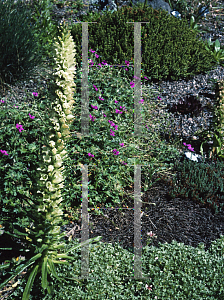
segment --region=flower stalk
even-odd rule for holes
[[[55,50],[53,54],[53,58],[54,62],[53,67],[54,71],[50,89],[50,101],[51,105],[49,119],[51,123],[48,136],[48,143],[42,147],[42,156],[40,162],[40,166],[37,170],[37,191],[32,191],[35,200],[33,214],[33,227],[27,228],[25,236],[29,251],[31,250],[33,257],[26,262],[20,264],[11,276],[0,285],[0,289],[8,283],[13,278],[23,271],[24,269],[29,268],[26,275],[27,283],[24,291],[22,300],[29,300],[31,288],[38,273],[41,273],[41,283],[43,290],[47,289],[48,293],[52,295],[53,287],[49,285],[50,279],[47,274],[51,274],[60,281],[65,279],[59,278],[55,271],[54,264],[69,264],[66,260],[75,258],[66,254],[77,248],[94,241],[99,241],[102,237],[97,237],[86,241],[70,249],[67,253],[61,254],[57,253],[59,249],[64,249],[66,245],[61,239],[66,233],[60,233],[60,226],[68,223],[62,219],[63,211],[63,199],[61,196],[61,190],[64,186],[63,165],[63,160],[67,157],[67,153],[65,149],[66,142],[70,137],[69,125],[74,118],[71,111],[72,110],[74,86],[75,60],[75,46],[68,28],[62,27],[61,32],[61,37],[54,38],[55,42]],[[5,265],[0,268],[7,268],[9,265]],[[24,233],[20,236],[24,239]]]
[[[216,82],[216,87],[215,91],[216,101],[215,107],[213,112],[214,116],[212,121],[214,129],[213,144],[213,148],[211,152],[210,153],[210,158],[216,154],[222,160],[224,160],[224,80],[222,80]],[[201,144],[200,148],[200,152],[203,154],[203,145],[206,141],[206,140]],[[211,136],[209,133],[207,136],[209,139]]]

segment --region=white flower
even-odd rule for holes
[[[62,160],[58,161],[53,165],[57,168],[60,168],[61,167],[63,162],[62,161]]]
[[[59,154],[62,156],[64,156],[67,152],[68,151],[64,150]]]
[[[53,127],[56,131],[60,130],[60,124],[58,122],[57,125],[56,123],[54,127]]]
[[[63,105],[63,108],[70,108],[70,107],[69,103],[63,103],[62,107]]]
[[[53,165],[49,165],[48,168],[48,172],[52,172],[54,170],[54,166]]]
[[[71,132],[67,129],[63,130],[62,131],[62,135],[65,136],[69,135],[70,133]]]
[[[43,197],[43,201],[47,202],[51,202],[50,196],[46,196],[44,193]]]
[[[56,147],[55,149],[54,147],[52,150],[53,155],[56,155],[57,151]]]
[[[63,181],[63,177],[60,171],[58,170],[57,170],[54,175],[54,180],[53,178],[52,183],[57,184]]]
[[[60,154],[56,154],[54,158],[55,161],[60,161],[62,159]]]
[[[55,107],[60,111],[62,111],[62,108],[60,104],[59,104]]]
[[[52,162],[51,161],[51,157],[49,155],[45,155],[44,157],[43,155],[43,160],[48,163]]]
[[[61,182],[58,186],[59,189],[63,188],[64,186],[63,182],[62,184]]]
[[[64,147],[63,143],[62,146],[61,144],[58,148],[58,151],[62,151]]]
[[[69,126],[68,125],[64,123],[62,126],[63,129],[69,128]]]
[[[61,194],[60,190],[57,190],[55,194],[51,196],[51,199],[55,199],[60,197],[61,195]]]
[[[57,132],[58,139],[59,138],[62,136],[60,132]]]
[[[45,207],[46,206],[39,206],[38,211],[43,211],[44,213]]]
[[[76,117],[74,116],[70,114],[71,115],[67,115],[66,119],[69,120],[73,119],[74,118]]]
[[[55,145],[55,142],[51,140],[49,143],[50,147],[52,147],[52,149]]]
[[[58,119],[56,117],[52,117],[54,118],[51,118],[51,120],[53,124],[57,124],[58,123]]]
[[[42,180],[46,181],[48,179],[48,175],[46,174],[42,174],[40,180]]]
[[[54,187],[50,181],[49,180],[46,184],[46,188],[51,192],[56,190],[58,189]]]
[[[62,177],[58,177],[54,179],[53,178],[52,183],[56,184],[61,182],[63,179]]]

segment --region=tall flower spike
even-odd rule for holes
[[[37,180],[38,188],[35,194],[36,198],[36,203],[34,206],[34,213],[38,218],[39,222],[34,222],[32,238],[30,238],[30,229],[26,229],[29,235],[26,239],[31,249],[35,249],[34,253],[38,253],[38,258],[36,262],[30,269],[30,276],[25,289],[22,300],[29,299],[31,284],[30,286],[31,277],[36,276],[40,271],[42,274],[42,288],[50,290],[48,283],[49,279],[47,277],[50,269],[54,275],[54,263],[60,263],[59,257],[64,256],[61,254],[57,254],[56,249],[60,248],[64,248],[65,244],[60,238],[66,234],[60,234],[60,226],[66,223],[62,218],[63,212],[61,190],[64,186],[63,168],[63,160],[66,156],[65,143],[70,137],[69,125],[75,117],[71,113],[73,102],[74,83],[75,63],[75,45],[69,31],[61,29],[61,37],[55,38],[55,53],[53,54],[54,60],[53,70],[55,70],[52,75],[53,79],[50,84],[50,95],[51,107],[49,110],[49,115],[50,125],[48,137],[48,143],[42,147],[42,151],[43,155],[40,161],[40,166],[37,170],[39,180]],[[55,278],[60,278],[56,274]],[[38,249],[45,249],[44,251]]]
[[[88,240],[70,248],[66,253],[59,254],[57,249],[64,249],[66,245],[61,239],[66,233],[60,233],[60,226],[68,223],[63,218],[61,190],[64,181],[63,170],[63,160],[66,156],[65,143],[70,137],[69,125],[74,117],[71,112],[73,101],[74,82],[73,78],[75,71],[75,67],[74,58],[75,54],[74,43],[67,27],[61,29],[61,37],[55,38],[55,53],[53,56],[55,62],[53,67],[56,72],[52,74],[54,78],[51,84],[50,97],[51,103],[49,111],[49,126],[48,144],[43,146],[43,157],[41,157],[40,166],[37,170],[38,178],[37,182],[38,188],[37,192],[33,191],[35,198],[35,202],[33,212],[35,218],[29,217],[35,222],[32,231],[26,228],[26,238],[29,250],[32,250],[33,257],[15,270],[13,275],[0,284],[0,289],[6,285],[10,280],[19,274],[26,268],[28,268],[26,276],[29,277],[23,294],[22,300],[29,300],[30,293],[34,280],[38,273],[41,273],[41,284],[43,289],[46,289],[50,295],[53,291],[53,287],[48,284],[51,280],[47,273],[51,274],[60,281],[66,281],[71,279],[67,277],[63,278],[58,276],[54,268],[54,264],[69,264],[67,261],[59,259],[75,260],[75,258],[66,254],[75,249],[95,241],[99,241],[103,236],[99,236]]]

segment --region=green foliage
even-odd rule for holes
[[[63,265],[56,266],[57,272],[59,276],[69,280],[67,283],[63,282],[58,284],[55,278],[51,277],[55,287],[54,291],[54,295],[45,295],[42,290],[35,287],[30,296],[30,300],[40,300],[83,299],[87,300],[110,299],[162,299],[166,300],[171,299],[178,300],[187,299],[208,299],[212,300],[223,299],[224,295],[224,290],[223,286],[224,274],[223,258],[224,250],[224,237],[222,236],[217,240],[212,242],[211,246],[206,252],[202,243],[196,248],[172,241],[171,244],[160,244],[159,247],[149,246],[144,247],[142,253],[142,279],[126,278],[133,277],[133,253],[121,248],[118,244],[112,245],[108,243],[99,242],[98,245],[90,245],[89,250],[89,278],[78,283],[74,280],[81,276],[81,268],[80,249],[71,252],[76,259],[70,266]],[[21,298],[24,283],[23,281],[16,292],[9,296],[9,300]],[[77,245],[79,240],[74,240],[69,243],[68,248],[71,244]],[[152,290],[146,289],[146,283]]]
[[[32,14],[32,21],[33,25],[32,28],[34,35],[37,39],[38,41],[38,52],[40,52],[45,58],[51,55],[53,50],[53,39],[59,35],[57,24],[58,26],[57,21],[52,19],[51,14],[51,10],[53,5],[50,0],[40,0],[42,1],[37,0],[39,1],[34,1],[35,13]]]
[[[6,230],[13,233],[13,229],[19,229],[18,225],[22,223],[27,228],[29,217],[33,215],[32,211],[33,209],[32,205],[35,203],[34,191],[38,191],[36,182],[37,178],[36,171],[39,166],[40,156],[42,153],[42,146],[46,144],[50,121],[47,112],[43,110],[45,99],[41,102],[41,97],[38,97],[38,104],[34,103],[32,108],[28,108],[24,106],[19,108],[4,108],[5,104],[1,102],[0,117],[0,148],[3,152],[5,149],[8,155],[1,153],[0,168],[1,177],[0,186],[0,209],[1,219],[0,224],[4,225]],[[20,124],[24,130],[19,131],[16,124]],[[35,115],[35,118],[30,118]],[[14,221],[12,224],[12,218]]]
[[[169,15],[163,10],[155,10],[151,7],[147,7],[143,9],[142,4],[138,4],[138,6],[133,8],[127,7],[123,7],[115,13],[108,12],[102,15],[90,13],[81,17],[80,21],[99,22],[95,24],[88,23],[89,38],[88,44],[89,48],[96,49],[102,54],[102,58],[110,64],[124,64],[125,59],[131,61],[134,56],[134,24],[130,24],[126,23],[136,21],[150,22],[141,25],[142,31],[141,35],[142,55],[142,65],[145,75],[153,80],[167,79],[172,80],[177,80],[183,77],[185,78],[211,70],[216,64],[202,41],[196,37],[197,33],[193,30],[189,29],[188,23],[186,18],[181,20]],[[82,49],[81,47],[82,29],[81,24],[77,23],[73,25],[72,34],[77,46],[78,59],[77,60],[79,67],[81,62]]]
[[[169,192],[169,194],[172,198],[179,197],[185,198],[189,198],[198,203],[203,207],[208,207],[217,213],[223,211],[224,201],[224,181],[223,176],[224,166],[223,162],[218,162],[214,165],[209,165],[202,163],[196,163],[185,158],[183,164],[175,164],[179,173],[176,176],[172,184],[172,191]]]
[[[208,130],[204,130],[196,132],[196,136],[198,136],[202,142],[200,147],[200,151],[203,156],[203,147],[204,143],[208,140],[210,140],[213,142],[213,146],[212,150],[209,155],[210,158],[214,157],[218,157],[222,162],[224,160],[223,149],[223,136],[224,114],[223,108],[224,98],[224,82],[223,80],[219,81],[217,79],[209,80],[213,82],[214,82],[215,88],[215,96],[214,105],[210,108],[212,112],[213,116],[210,123]],[[213,138],[211,138],[211,134],[213,134]]]
[[[37,43],[37,39],[33,35],[32,30],[30,26],[31,18],[31,13],[25,9],[20,0],[15,4],[13,6],[13,0],[8,0],[4,2],[0,1],[0,72],[0,80],[7,83],[11,83],[19,79],[25,78],[32,73],[35,66],[41,62],[41,56],[38,51]]]
[[[152,132],[148,132],[143,125],[144,138],[139,139],[140,146],[141,150],[136,147],[136,137],[131,136],[134,128],[133,123],[133,91],[130,86],[130,82],[123,73],[126,70],[112,70],[108,72],[108,66],[105,66],[97,72],[90,66],[89,79],[89,84],[90,114],[96,118],[93,123],[90,119],[89,129],[90,135],[87,137],[79,137],[77,133],[81,133],[81,71],[78,70],[76,80],[77,91],[75,95],[74,114],[76,118],[71,125],[71,129],[74,133],[72,139],[67,142],[67,151],[69,158],[66,163],[66,184],[63,195],[69,201],[71,208],[81,204],[82,191],[81,186],[82,181],[81,164],[88,164],[89,196],[89,203],[92,208],[104,204],[107,208],[119,204],[121,196],[123,196],[123,188],[129,186],[134,183],[134,166],[130,166],[135,163],[133,162],[142,164],[142,171],[146,177],[145,190],[151,185],[151,178],[156,170],[164,171],[166,167],[162,166],[162,162],[167,165],[175,160],[180,152],[174,150],[174,147],[168,147],[161,141],[157,144],[158,138],[154,137]],[[142,116],[143,120],[150,120],[150,114],[146,105],[142,105]],[[115,131],[115,136],[110,136],[111,125],[109,120],[118,126],[118,131]],[[158,145],[152,151],[148,145]],[[121,107],[126,109],[121,113],[116,113],[116,110],[122,111]],[[115,149],[119,150],[119,155],[114,154]],[[90,157],[88,153],[93,154],[95,157]],[[144,157],[142,157],[142,151],[144,151]],[[99,90],[97,92],[94,86]],[[75,175],[76,181],[73,180]]]
[[[188,11],[188,6],[186,0],[177,0],[179,1],[171,0],[169,0],[165,2],[168,2],[171,8],[171,10],[173,10],[177,11],[181,14],[181,18],[185,17],[186,13],[187,9]]]
[[[81,132],[80,116],[81,112],[81,70],[77,71],[76,83],[78,88],[74,98],[75,102],[73,115],[77,116],[71,125],[72,139],[65,144],[68,157],[65,161],[65,183],[62,192],[65,202],[69,207],[80,206],[82,193],[81,187],[82,181],[81,164],[89,164],[89,202],[92,207],[100,203],[109,206],[119,203],[123,192],[123,188],[129,186],[134,183],[134,167],[122,165],[122,161],[129,164],[140,161],[142,151],[145,151],[143,162],[147,167],[142,166],[142,171],[146,173],[145,191],[151,184],[151,178],[157,169],[162,173],[173,164],[179,153],[174,146],[167,146],[151,133],[140,140],[140,149],[137,148],[133,137],[127,138],[126,134],[133,133],[133,104],[130,100],[133,96],[133,91],[130,86],[130,81],[122,74],[126,70],[111,70],[110,79],[105,76],[105,71],[100,69],[96,76],[95,70],[90,69],[90,93],[91,105],[98,105],[115,124],[119,124],[118,135],[114,137],[110,136],[111,125],[104,118],[100,111],[93,112],[97,119],[90,126],[91,136],[80,140],[75,132]],[[42,146],[46,144],[50,124],[49,113],[52,103],[49,91],[45,91],[32,108],[21,106],[17,108],[5,108],[5,103],[1,103],[0,118],[0,147],[1,151],[7,151],[8,155],[0,154],[0,165],[2,178],[0,191],[1,211],[4,215],[1,219],[1,224],[12,233],[18,222],[27,225],[29,212],[31,216],[32,203],[35,203],[35,196],[37,189],[37,176],[36,171],[39,167],[40,155],[42,155]],[[143,105],[142,117],[149,122],[148,104]],[[100,101],[97,95],[102,95],[94,90],[93,83],[97,86],[99,90],[104,92],[104,103]],[[127,114],[116,114],[114,109],[120,106],[126,107]],[[117,89],[119,94],[119,106],[114,102],[118,96],[114,98],[114,93]],[[20,133],[15,124],[21,124],[24,129]],[[119,156],[114,155],[112,149],[119,149]],[[89,158],[88,153],[94,154],[94,158]],[[15,221],[13,225],[11,221],[12,217]],[[119,144],[124,143],[123,149]],[[29,115],[36,117],[31,119]],[[112,83],[108,85],[108,80]]]
[[[190,3],[185,0],[169,0],[169,3],[172,11],[173,10],[177,11],[181,14],[181,18],[185,18],[185,17],[189,20],[191,16],[190,10],[191,11],[193,8],[194,14],[197,10],[197,7],[193,5],[193,1],[190,2]],[[198,2],[195,3],[198,5]]]
[[[216,0],[207,0],[203,1],[203,4],[200,3],[196,0],[186,1],[188,0],[169,0],[165,2],[168,2],[172,10],[178,11],[181,15],[181,18],[185,18],[186,17],[189,21],[192,15],[193,16],[196,18],[199,16],[199,12],[200,8],[205,7],[206,7],[211,4],[212,6],[213,7],[217,5]],[[210,12],[210,8],[209,6],[209,10]],[[201,17],[198,19],[202,18],[204,17]]]

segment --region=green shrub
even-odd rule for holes
[[[141,21],[150,23],[141,24],[142,65],[144,73],[149,79],[156,80],[164,79],[175,80],[185,77],[185,78],[211,70],[216,64],[211,56],[205,47],[204,43],[196,37],[197,33],[189,29],[188,23],[186,17],[181,20],[169,15],[163,9],[155,10],[151,7],[144,7],[140,3],[135,8],[123,7],[115,13],[108,12],[102,15],[89,13],[89,14],[81,16],[80,21],[99,22],[96,24],[89,23],[88,27],[89,37],[88,48],[97,49],[104,59],[110,64],[124,64],[125,59],[131,61],[134,56],[134,24],[129,24],[125,22]],[[82,25],[77,23],[73,25],[72,34],[77,47],[78,57],[77,61],[80,67],[82,51]]]
[[[34,36],[30,25],[31,19],[31,15],[29,11],[25,9],[25,7],[21,5],[21,0],[19,0],[16,4],[12,5],[13,0],[9,0],[5,2],[0,1],[0,73],[0,77],[1,81],[8,83],[12,83],[19,79],[26,78],[29,74],[33,72],[34,67],[41,62],[41,55],[38,51],[37,40]]]
[[[173,184],[172,183],[173,189],[168,193],[172,198],[176,197],[189,198],[198,203],[203,207],[210,207],[216,213],[223,211],[224,201],[224,183],[223,176],[224,166],[223,162],[218,162],[214,165],[209,165],[202,163],[196,163],[185,158],[183,164],[175,164],[179,172],[175,178]]]
[[[143,126],[143,137],[137,142],[138,138],[131,136],[134,128],[133,121],[133,91],[130,86],[131,84],[126,77],[133,73],[130,68],[127,72],[123,69],[119,70],[113,69],[109,70],[110,66],[104,66],[97,71],[90,67],[89,80],[89,96],[90,116],[94,116],[94,121],[90,120],[89,128],[90,136],[80,138],[78,133],[81,133],[81,71],[78,70],[75,81],[76,82],[77,92],[75,96],[74,113],[77,117],[71,125],[74,133],[72,139],[68,141],[68,146],[67,151],[70,158],[66,163],[67,168],[66,187],[64,190],[64,195],[71,207],[81,204],[82,193],[81,188],[82,179],[81,164],[88,164],[89,194],[89,206],[96,207],[103,204],[109,207],[116,205],[121,201],[119,196],[123,196],[123,188],[129,186],[134,183],[134,166],[130,165],[136,163],[142,164],[142,172],[145,176],[145,191],[151,183],[151,177],[154,173],[156,169],[165,170],[165,165],[170,167],[180,153],[172,146],[167,146],[165,142],[158,141],[156,137]],[[150,110],[146,105],[152,105],[145,94],[144,98],[145,104],[142,108],[142,119],[148,123],[150,120]],[[110,132],[115,129],[114,136]],[[134,159],[134,150],[137,155]],[[112,120],[115,125],[110,125]],[[119,154],[115,153],[117,149]],[[144,150],[144,158],[142,155]],[[74,175],[76,179],[74,183]]]
[[[49,125],[48,114],[46,114],[46,107],[45,99],[41,99],[40,95],[38,95],[37,105],[35,102],[32,108],[28,108],[23,105],[19,107],[5,109],[5,102],[0,103],[0,123],[1,127],[0,142],[0,172],[1,176],[0,187],[0,211],[1,219],[0,224],[5,225],[5,231],[9,230],[13,234],[13,228],[17,228],[17,222],[23,222],[23,224],[29,224],[29,214],[32,214],[32,204],[34,200],[32,192],[37,190],[36,178],[36,171],[39,166],[40,156],[42,152],[42,146],[46,144]],[[23,129],[19,130],[18,123]],[[37,96],[30,95],[31,99]],[[25,205],[27,208],[24,210]],[[14,221],[12,224],[12,218]]]

